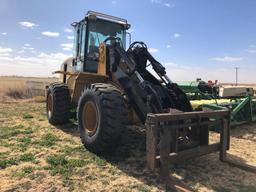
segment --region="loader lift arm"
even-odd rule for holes
[[[146,45],[142,42],[134,42],[126,52],[120,45],[119,40],[114,38],[105,39],[107,40],[111,39],[111,40],[115,39],[116,41],[110,45],[109,50],[110,72],[112,76],[116,78],[124,90],[124,91],[127,96],[130,103],[134,109],[143,124],[146,119],[146,115],[151,112],[152,113],[161,113],[166,112],[170,108],[174,108],[178,109],[182,111],[191,111],[192,109],[190,103],[187,98],[184,92],[174,83],[170,80],[166,74],[165,68],[149,53]],[[161,82],[155,77],[146,69],[147,65],[145,64],[149,61],[152,66],[153,71],[154,70],[161,80]]]

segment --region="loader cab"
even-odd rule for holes
[[[126,20],[108,15],[91,11],[89,11],[86,16],[82,21],[73,23],[72,25],[74,28],[74,40],[73,51],[74,49],[73,55],[74,61],[73,59],[73,64],[75,71],[87,72],[94,73],[98,72],[99,59],[100,53],[99,49],[101,45],[107,38],[112,37],[117,37],[121,39],[121,44],[125,49],[126,39],[126,31],[130,26]],[[110,41],[105,41],[106,45],[110,45]]]

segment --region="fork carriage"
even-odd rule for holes
[[[227,150],[229,150],[230,142],[230,112],[227,110],[218,110],[216,111],[207,111],[185,112],[177,112],[172,114],[168,113],[162,114],[148,114],[146,122],[146,153],[148,166],[151,170],[155,170],[159,169],[160,177],[168,184],[176,190],[178,185],[178,190],[183,191],[191,191],[191,190],[179,183],[175,183],[170,177],[169,168],[170,164],[178,163],[190,159],[198,157],[215,152],[219,152],[219,159],[223,162],[225,162],[231,165],[251,172],[256,173],[256,167],[249,165],[237,162],[228,158]],[[187,144],[186,148],[182,147],[179,140],[179,135],[178,133],[181,129],[195,126],[208,131],[210,126],[216,126],[217,124],[220,128],[220,141],[209,145],[209,135],[208,140],[197,144],[193,143]]]

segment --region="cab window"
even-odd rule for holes
[[[82,71],[82,66],[84,65],[85,57],[85,43],[86,29],[86,25],[84,24],[80,24],[82,25],[78,25],[75,27],[74,42],[74,51],[73,55],[76,61],[75,64],[75,70],[78,71]]]
[[[125,44],[125,34],[123,26],[119,24],[113,22],[98,19],[98,20],[94,21],[90,21],[88,28],[88,42],[86,54],[86,61],[84,70],[90,72],[92,72],[97,73],[99,54],[99,48],[100,44],[106,40],[107,38],[111,36],[120,38],[122,43],[123,43],[122,46],[125,47],[124,42]],[[110,44],[109,40],[105,43]]]

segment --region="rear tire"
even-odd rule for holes
[[[112,151],[116,148],[118,143],[121,139],[120,140],[121,133],[125,125],[125,120],[127,117],[127,113],[123,97],[119,90],[114,86],[110,84],[97,83],[89,86],[85,88],[79,100],[77,113],[78,123],[80,134],[81,140],[87,149],[95,153],[100,154],[106,152]]]
[[[47,90],[47,96],[46,109],[48,121],[53,125],[59,125],[67,123],[70,117],[71,101],[71,100],[68,88],[66,84],[60,83],[52,83]]]

